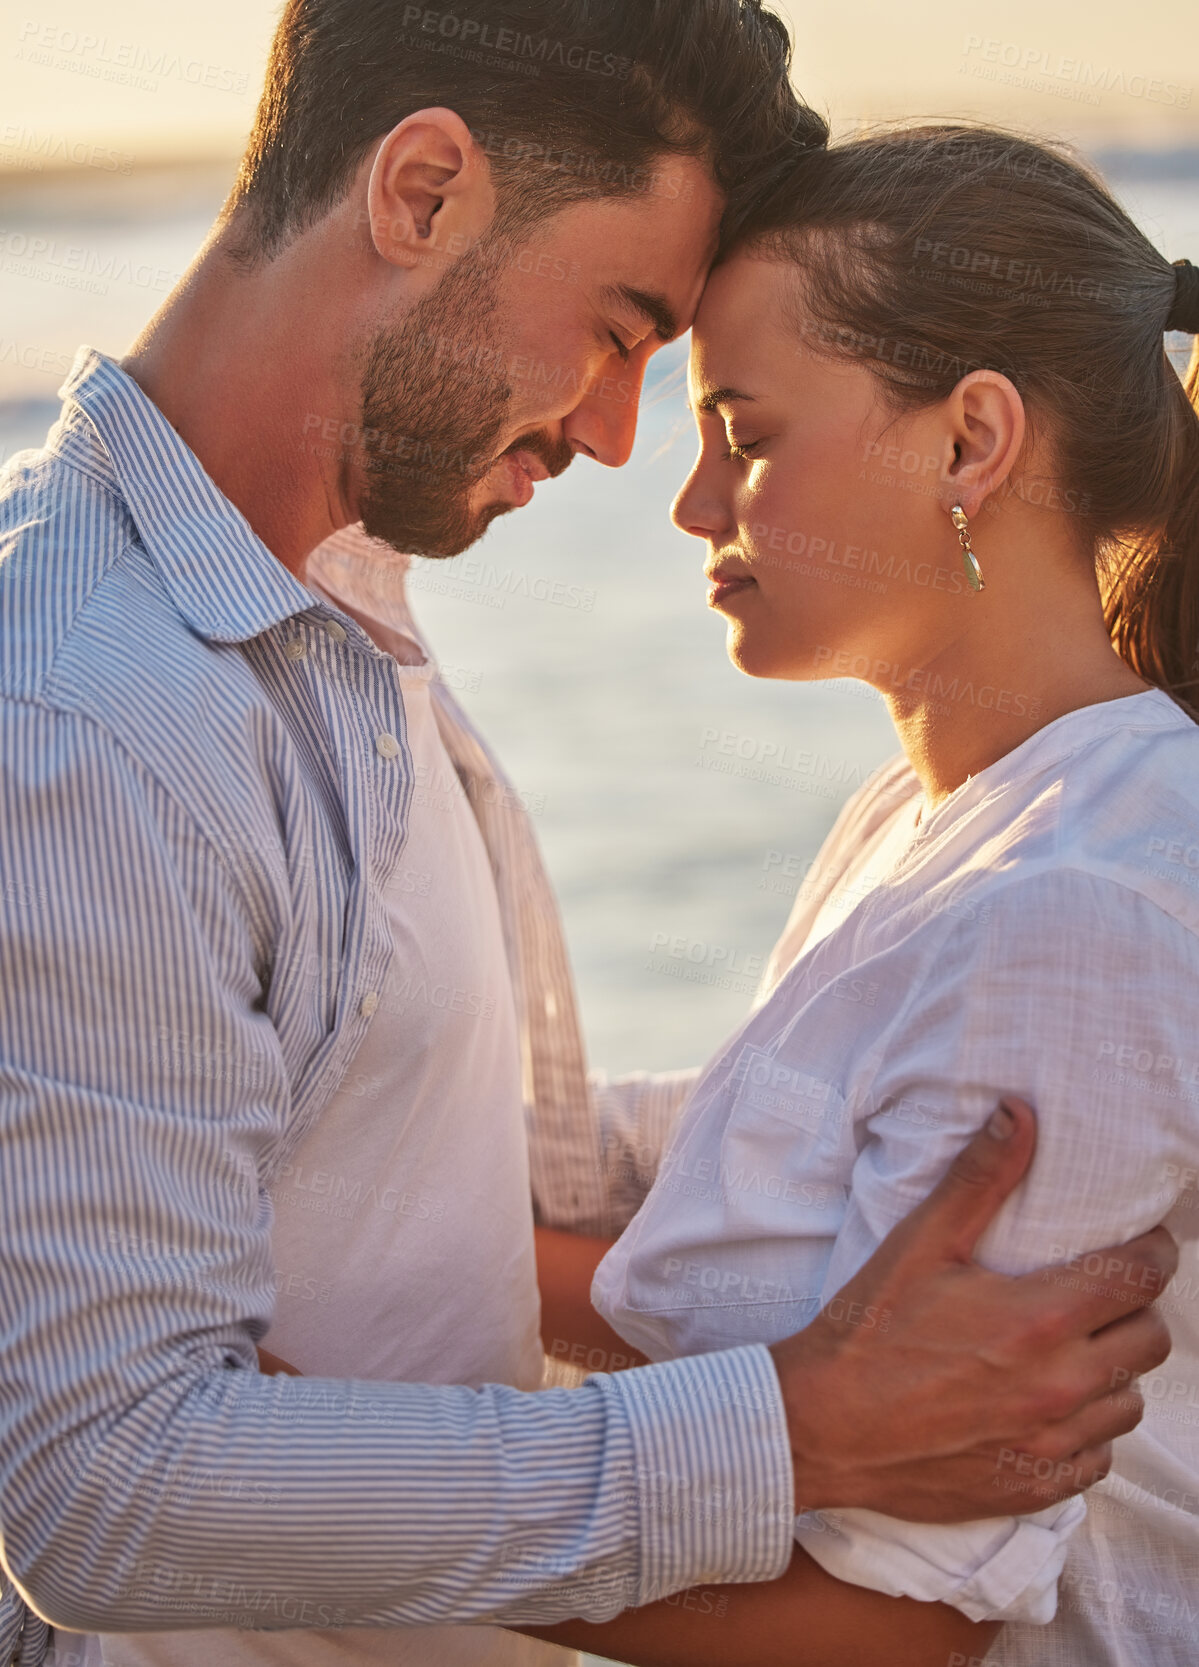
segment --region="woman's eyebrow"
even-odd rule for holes
[[[702,414],[714,414],[719,406],[741,401],[753,403],[756,397],[731,387],[719,387],[701,393],[692,404],[692,409]]]

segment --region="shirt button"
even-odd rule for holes
[[[329,637],[340,643],[346,641],[347,633],[345,629],[338,621],[331,619],[324,622],[324,628]]]
[[[400,751],[400,744],[393,735],[387,732],[383,732],[376,737],[376,747],[380,756],[387,759],[394,758]]]
[[[362,1017],[369,1018],[376,1012],[379,1004],[379,996],[377,992],[369,991],[361,999],[359,1010]]]
[[[306,646],[301,638],[293,638],[286,643],[284,649],[286,657],[293,661],[298,661],[306,655]]]

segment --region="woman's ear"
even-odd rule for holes
[[[415,268],[434,248],[442,258],[452,258],[465,252],[485,234],[495,214],[495,193],[489,164],[461,117],[448,108],[432,107],[407,116],[382,139],[375,156],[367,185],[370,233],[376,252],[393,265]]]
[[[971,517],[979,512],[984,502],[1006,482],[1020,455],[1027,431],[1024,403],[1012,381],[1001,373],[989,370],[976,370],[959,380],[946,402],[949,430],[947,438],[953,454],[946,473],[953,499]]]

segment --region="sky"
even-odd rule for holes
[[[1177,147],[1199,143],[1199,37],[1194,0],[1089,0],[1010,0],[1000,9],[987,0],[863,0],[813,6],[778,0],[796,35],[796,83],[806,100],[830,115],[839,131],[899,115],[968,116],[1019,124],[1092,146]],[[275,0],[204,0],[203,6],[163,7],[160,0],[18,0],[0,23],[0,169],[66,164],[124,171],[166,157],[235,155],[249,127],[278,7]]]

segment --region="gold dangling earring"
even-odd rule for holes
[[[954,505],[950,511],[952,523],[957,530],[963,554],[963,563],[969,584],[975,592],[982,592],[985,587],[981,568],[971,546],[968,518],[960,505]]]

